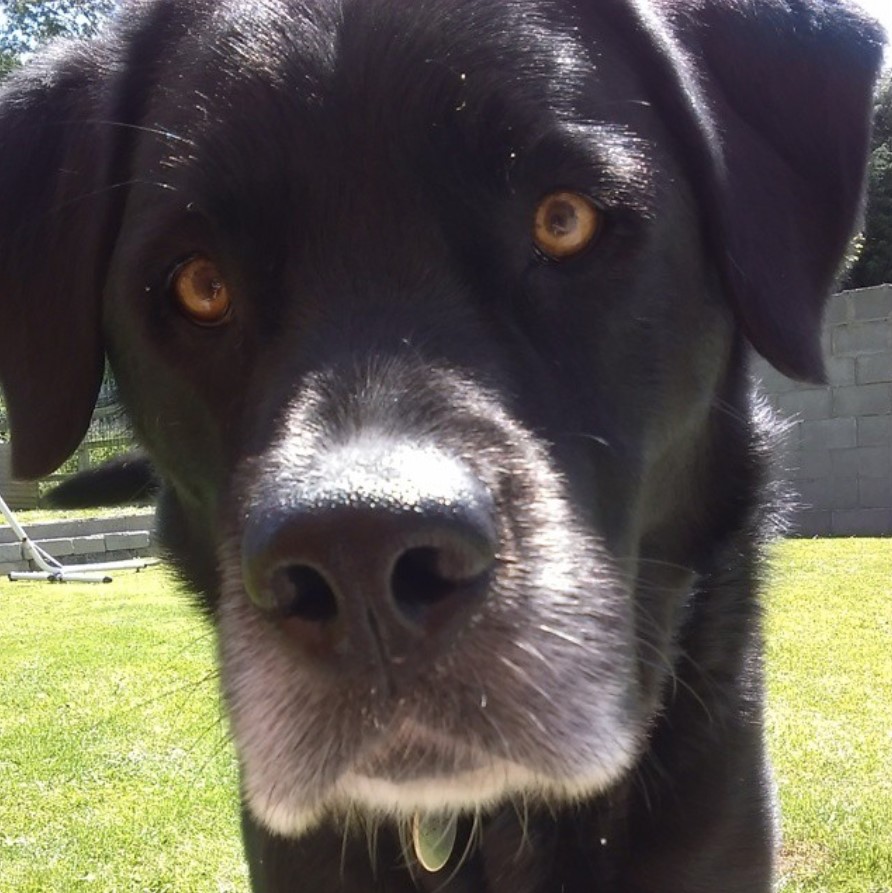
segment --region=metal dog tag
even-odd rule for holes
[[[414,813],[411,825],[411,835],[414,852],[419,864],[430,873],[439,872],[447,863],[453,851],[457,834],[457,819],[455,815]]]

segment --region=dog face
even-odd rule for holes
[[[412,817],[425,811],[484,812],[510,800],[570,804],[614,789],[650,752],[686,654],[711,681],[694,694],[716,712],[757,712],[755,605],[747,585],[710,612],[698,594],[730,542],[750,549],[763,472],[749,411],[744,358],[747,340],[787,373],[818,377],[820,308],[858,208],[878,38],[872,28],[841,7],[672,3],[465,0],[187,3],[139,3],[115,33],[94,45],[60,50],[0,95],[0,291],[4,317],[0,361],[21,473],[47,473],[74,447],[88,420],[106,351],[141,439],[166,485],[159,515],[170,555],[218,627],[224,691],[242,764],[244,797],[255,821],[282,835],[302,835],[333,815]],[[72,388],[51,407],[44,386],[60,367]],[[739,742],[751,769],[759,764],[757,746]]]
[[[244,764],[245,795],[260,818],[282,834],[302,831],[329,807],[413,814],[417,809],[478,806],[511,793],[575,796],[603,788],[634,760],[656,693],[636,676],[633,569],[643,524],[658,525],[660,495],[643,490],[669,466],[697,461],[696,446],[673,451],[673,430],[701,427],[731,345],[730,313],[707,286],[694,202],[678,165],[659,147],[668,141],[657,114],[632,102],[642,89],[616,49],[572,41],[568,22],[523,24],[513,10],[473,4],[448,10],[366,5],[345,8],[337,65],[315,19],[286,34],[252,17],[239,60],[263,33],[271,44],[269,71],[222,73],[220,87],[237,113],[206,122],[191,105],[219,63],[216,51],[196,61],[181,105],[164,102],[150,117],[169,138],[140,142],[135,165],[152,184],[125,206],[104,309],[109,348],[127,402],[163,429],[140,431],[176,494],[171,523],[213,532],[213,548],[186,549],[187,571],[205,588],[220,622],[225,687]],[[172,267],[197,256],[212,259],[231,305],[220,325],[201,325],[170,298]],[[589,245],[565,259],[548,257],[533,237],[537,215],[583,199],[595,218]],[[623,478],[623,498],[597,505],[604,475]],[[419,65],[424,77],[398,104],[387,102]],[[251,120],[282,122],[263,140]],[[482,11],[491,19],[488,35],[472,36]],[[605,78],[590,61],[592,51],[604,58]]]
[[[225,685],[244,762],[246,795],[260,817],[279,832],[301,831],[328,805],[410,813],[420,808],[473,806],[517,791],[575,794],[601,788],[633,760],[647,717],[635,671],[632,578],[607,555],[608,528],[615,556],[635,561],[642,515],[653,525],[658,506],[640,507],[647,451],[663,454],[675,425],[700,427],[730,345],[730,314],[706,288],[693,203],[677,165],[660,153],[660,119],[629,101],[641,92],[617,51],[601,48],[610,79],[600,78],[561,25],[527,27],[486,6],[492,36],[471,39],[479,6],[458,7],[426,24],[434,10],[365,6],[349,9],[340,66],[316,49],[319,25],[298,32],[298,50],[274,49],[278,67],[247,82],[238,72],[223,79],[233,107],[274,121],[282,89],[291,98],[280,138],[261,139],[243,114],[196,126],[194,110],[166,107],[153,116],[159,128],[194,146],[194,162],[165,141],[147,141],[136,167],[170,189],[151,188],[126,207],[104,312],[122,387],[142,418],[162,420],[163,432],[143,431],[177,493],[177,516],[194,525],[194,514],[180,508],[199,486],[200,530],[215,531],[213,549],[187,551],[220,568],[219,612]],[[565,191],[598,198],[599,231],[579,257],[550,261],[531,239],[538,207]],[[172,261],[198,253],[215,260],[234,306],[221,326],[199,327],[164,298]],[[331,592],[313,595],[291,581],[287,621],[276,629],[249,596],[269,562],[317,571]],[[397,517],[363,521],[337,506],[323,523],[321,505],[350,501],[366,489]],[[285,558],[281,538],[299,539],[303,521],[332,530],[319,555]],[[434,546],[449,515],[483,540],[483,557],[464,557],[465,544]],[[600,473],[624,478],[623,498],[595,512]],[[387,102],[409,75],[419,65],[426,80],[397,105]],[[406,575],[404,614],[433,615],[418,623],[384,605]],[[216,52],[193,74],[189,103],[218,63]],[[440,579],[455,586],[437,605],[423,601]],[[429,538],[404,513],[431,512]],[[451,61],[421,64],[443,45],[444,28]],[[616,275],[634,263],[648,269],[645,276]],[[379,72],[364,88],[354,79],[365,69]],[[298,194],[282,195],[280,172]],[[147,219],[162,241],[144,238]],[[336,641],[318,643],[316,624]],[[580,382],[597,382],[580,402]],[[692,462],[689,445],[672,462]],[[684,271],[667,285],[666,266]],[[551,96],[558,82],[566,108]]]

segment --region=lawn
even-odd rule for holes
[[[0,887],[2,893],[225,893],[247,889],[246,874],[239,850],[235,763],[220,714],[213,663],[214,640],[162,570],[119,573],[110,585],[32,583],[0,581]]]
[[[247,883],[239,848],[235,764],[217,699],[212,636],[162,570],[120,574],[107,586],[0,583],[0,892],[5,893],[244,893]],[[770,695],[769,726],[785,823],[782,875],[783,893],[892,893],[892,540],[824,540],[786,543],[774,552],[768,602]]]
[[[790,541],[775,552],[768,604],[769,731],[784,816],[783,893],[892,893],[892,539]]]

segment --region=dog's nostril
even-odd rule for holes
[[[493,556],[488,550],[471,548],[423,546],[409,549],[400,556],[394,567],[391,578],[391,592],[396,605],[406,618],[417,621],[421,620],[426,608],[475,588],[492,566]]]
[[[293,565],[276,570],[271,582],[277,605],[285,617],[293,617],[312,622],[322,622],[335,619],[338,613],[337,599],[333,590],[323,575],[313,568],[305,565]]]
[[[412,614],[416,608],[436,602],[448,596],[455,588],[458,581],[450,579],[442,573],[439,550],[433,547],[421,547],[408,550],[398,559],[393,571],[391,582],[394,599],[405,613]]]

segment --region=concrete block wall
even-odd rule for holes
[[[784,462],[801,502],[794,519],[796,534],[807,536],[841,535],[892,536],[892,284],[845,292],[832,297],[825,320],[824,347],[829,383],[826,387],[791,382],[760,359],[755,365],[755,377],[761,380],[761,388],[777,411],[792,422]]]
[[[153,530],[153,513],[139,512],[127,517],[95,518],[73,521],[42,522],[29,525],[26,531],[31,540],[52,556],[68,566],[100,561],[104,562],[156,555],[157,551]],[[0,587],[2,587],[2,577],[11,572],[35,570],[28,546],[18,541],[9,526],[0,526]]]

